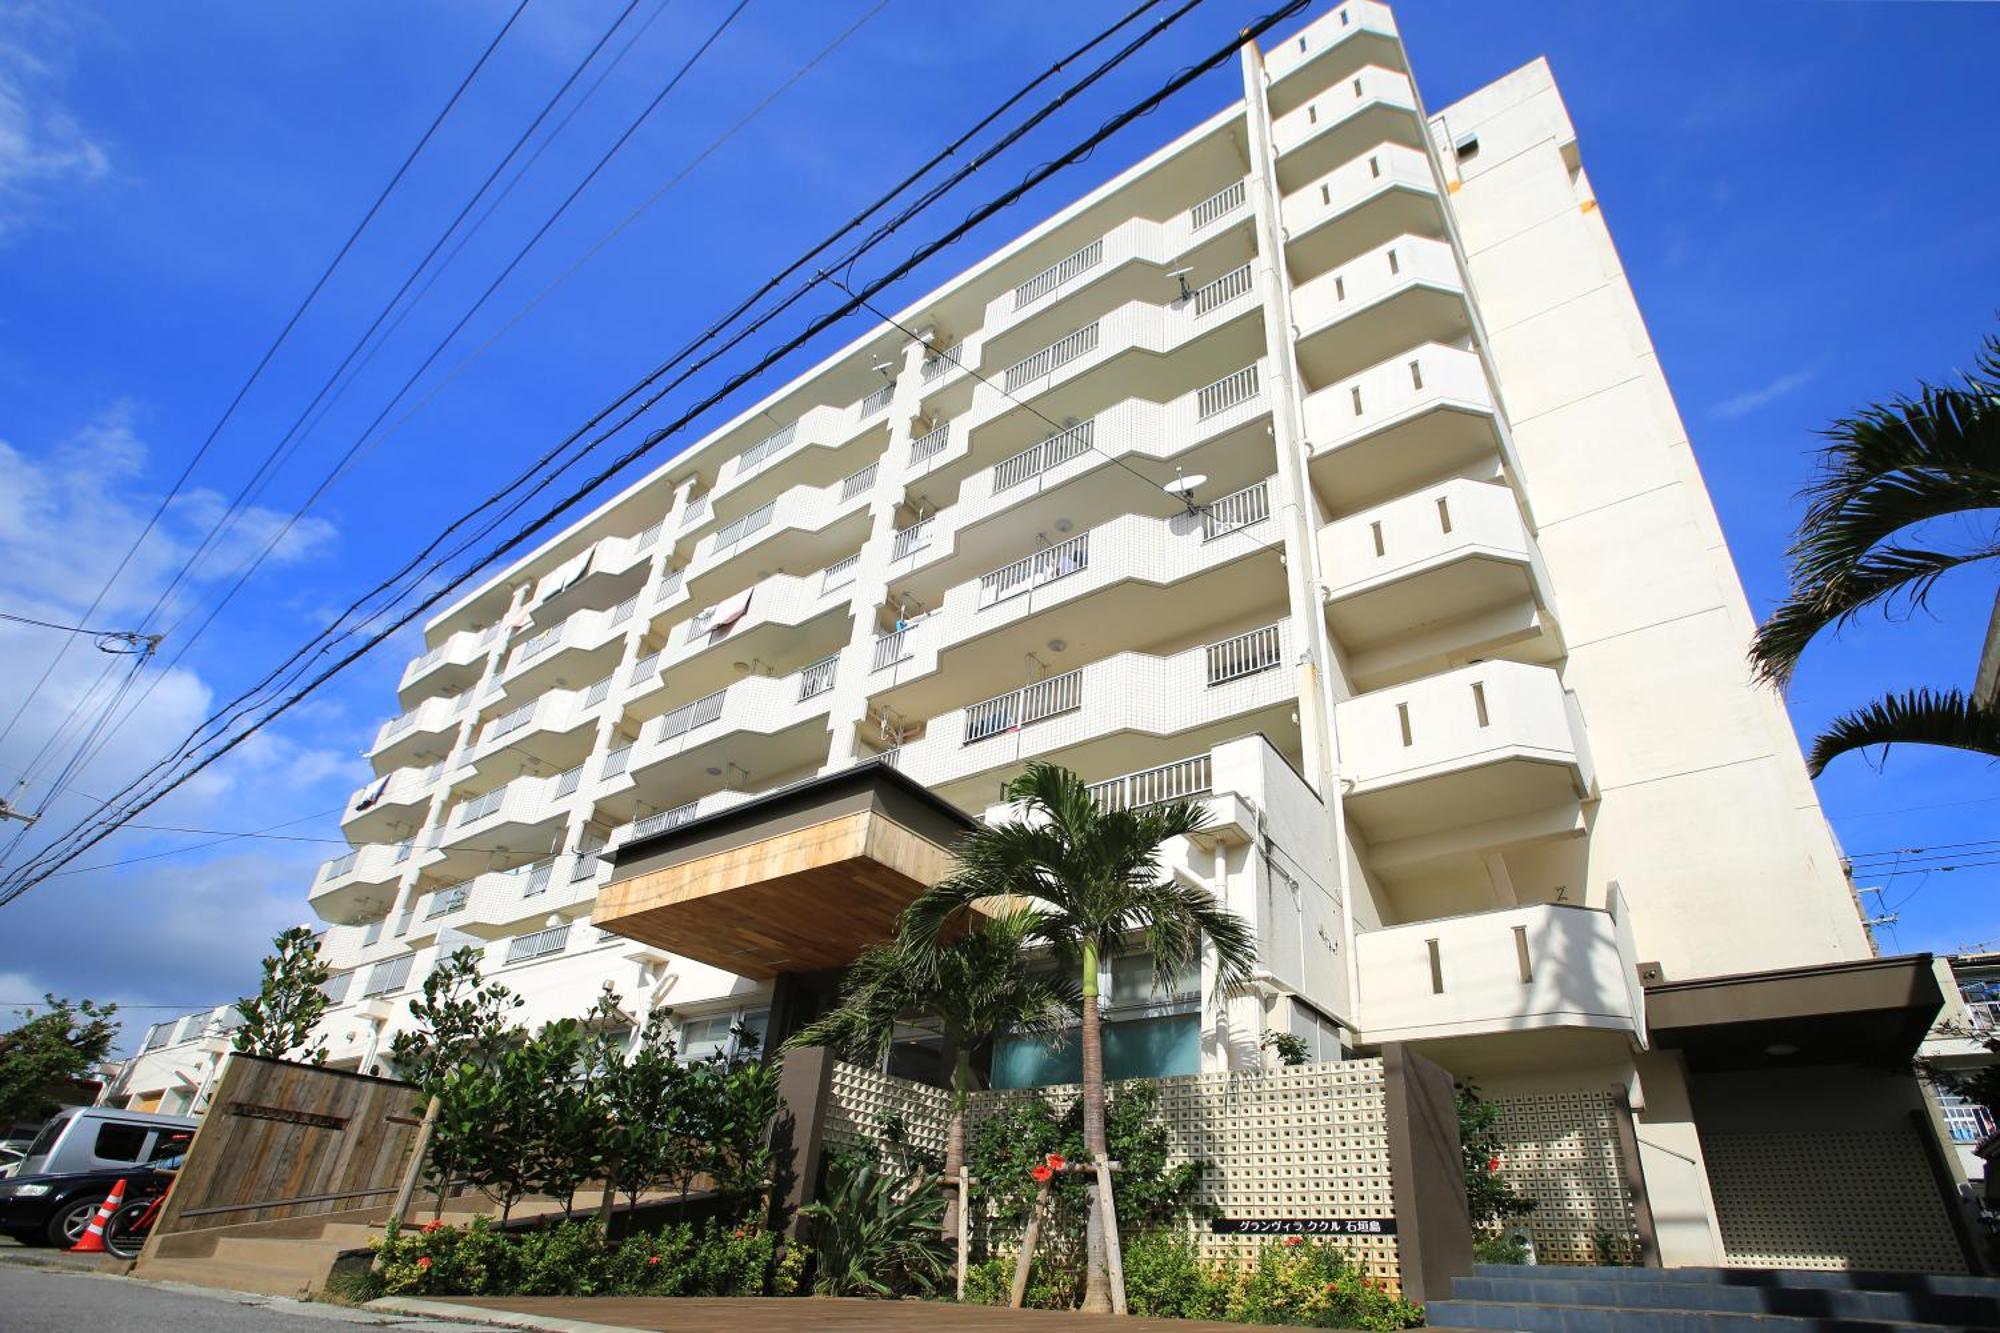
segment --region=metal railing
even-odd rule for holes
[[[871,671],[881,670],[909,657],[908,638],[911,631],[906,628],[889,632],[878,637],[875,642],[872,659]]]
[[[1197,232],[1243,205],[1246,199],[1245,181],[1239,179],[1215,194],[1190,208],[1189,218],[1191,229]]]
[[[711,552],[718,554],[731,548],[747,537],[768,525],[773,516],[776,502],[771,501],[717,530],[711,541]]]
[[[1078,423],[1023,451],[994,465],[992,491],[997,494],[1041,474],[1090,450],[1094,442],[1094,420]]]
[[[1205,649],[1207,684],[1213,686],[1275,668],[1282,663],[1281,623],[1275,623],[1208,645]]]
[[[510,964],[560,953],[565,949],[571,927],[569,922],[527,935],[515,937],[509,944],[505,961]]]
[[[627,841],[648,836],[677,827],[694,819],[698,812],[699,801],[690,801],[679,806],[643,817],[631,825]]]
[[[432,892],[423,919],[429,921],[456,911],[464,907],[469,900],[472,885],[469,880]]]
[[[573,795],[580,786],[584,765],[580,764],[559,775],[555,781],[554,799],[560,800]]]
[[[537,896],[546,891],[549,886],[554,864],[553,860],[544,860],[531,867],[523,887],[522,898]]]
[[[576,854],[570,873],[570,882],[575,883],[593,877],[602,859],[604,848],[580,849]]]
[[[626,771],[633,746],[630,741],[606,754],[600,775],[600,781],[621,775]]]
[[[634,539],[632,549],[636,553],[648,550],[656,543],[662,534],[664,525],[664,517],[640,532]]]
[[[612,676],[608,675],[587,687],[584,694],[584,708],[592,708],[604,702],[609,696],[613,681]]]
[[[1094,267],[1102,261],[1104,241],[1100,238],[1025,281],[1014,290],[1014,310],[1019,310],[1033,303],[1065,283]]]
[[[1039,681],[1001,696],[968,706],[965,711],[964,743],[968,744],[1012,731],[1036,721],[1081,708],[1083,671],[1078,669]]]
[[[616,605],[612,610],[608,622],[607,628],[616,628],[630,619],[636,610],[639,596],[635,595]]]
[[[395,738],[416,725],[421,709],[421,705],[393,719],[386,725],[382,738],[385,742]]]
[[[711,500],[709,496],[703,495],[692,499],[688,502],[681,519],[680,526],[683,530],[696,525],[705,520],[711,512]]]
[[[386,917],[373,919],[365,927],[361,941],[364,948],[372,946],[380,941],[386,925]]]
[[[1203,541],[1261,522],[1270,515],[1268,480],[1259,482],[1209,503],[1203,510]]]
[[[800,670],[800,686],[798,698],[802,701],[833,689],[839,657],[835,654]]]
[[[512,665],[517,667],[531,661],[554,645],[559,638],[568,621],[565,621],[549,628],[521,643],[517,649],[513,658]]]
[[[353,871],[358,861],[359,848],[326,863],[322,875],[322,881],[329,881],[345,875]]]
[[[367,981],[360,994],[362,999],[399,990],[407,983],[415,958],[414,952],[375,964],[370,970]]]
[[[685,570],[681,568],[669,570],[662,576],[660,587],[655,598],[656,602],[664,601],[678,593],[684,583]]]
[[[981,576],[979,583],[979,606],[985,608],[1041,585],[1081,571],[1087,567],[1089,554],[1089,532],[1084,532]]]
[[[664,654],[664,649],[658,650],[635,662],[628,681],[628,686],[636,686],[656,676],[658,671],[660,661]]]
[[[1246,264],[1203,285],[1192,293],[1191,302],[1194,315],[1199,318],[1250,292],[1254,285],[1251,265]]]
[[[447,645],[440,645],[428,650],[412,662],[407,670],[407,674],[412,675],[420,674],[436,663],[441,660],[447,649]]]
[[[739,476],[788,447],[796,439],[797,425],[796,421],[751,446],[738,455],[734,462],[733,475]]]
[[[849,476],[843,480],[838,503],[845,503],[873,488],[878,472],[879,464],[871,463],[866,467]]]
[[[1002,380],[1004,390],[1009,392],[1046,375],[1092,351],[1098,346],[1100,327],[1099,322],[1094,322],[1069,334],[1005,370]]]
[[[826,567],[822,572],[821,594],[823,594],[854,582],[860,557],[858,553]]]
[[[481,738],[481,743],[488,743],[517,731],[528,725],[532,720],[541,700],[537,698],[521,705],[494,720]]]
[[[913,465],[924,461],[945,449],[949,442],[950,427],[947,423],[938,426],[912,441],[909,454],[909,462]]]
[[[415,849],[415,838],[413,837],[397,845],[393,859],[393,865],[400,865],[412,855]],[[433,827],[428,844],[428,850],[435,850],[441,840],[445,827],[441,823]]]
[[[510,784],[496,788],[460,805],[454,823],[460,827],[485,818],[499,809]]]
[[[1124,775],[1091,785],[1086,789],[1105,813],[1141,809],[1165,802],[1209,794],[1212,782],[1211,755],[1204,754]]]
[[[657,732],[658,739],[663,742],[680,736],[720,718],[727,687],[662,715]]]
[[[954,343],[947,347],[933,351],[923,359],[920,365],[921,382],[928,384],[960,365],[958,358],[959,344]]]
[[[1205,420],[1256,397],[1259,391],[1259,367],[1253,363],[1199,390],[1196,396],[1197,420]]]
[[[932,519],[924,518],[894,533],[892,544],[892,559],[901,559],[928,544],[929,534],[932,524]]]
[[[857,411],[858,418],[863,420],[888,408],[892,400],[896,384],[892,381],[869,393],[860,401]]]

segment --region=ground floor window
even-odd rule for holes
[[[677,1038],[679,1057],[685,1063],[697,1062],[718,1054],[731,1058],[743,1052],[747,1045],[743,1037],[754,1038],[756,1049],[762,1051],[768,1027],[769,1009],[759,1008],[750,1010],[731,1009],[685,1018],[678,1024]]]
[[[1106,1080],[1172,1077],[1200,1072],[1199,1036],[1200,969],[1185,968],[1162,987],[1155,982],[1150,954],[1130,953],[1113,958],[1100,974],[1103,1056]],[[1050,1039],[1009,1036],[995,1044],[991,1086],[1013,1089],[1081,1081],[1081,1040],[1074,1027]]]

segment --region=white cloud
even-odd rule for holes
[[[1711,408],[1711,416],[1723,419],[1737,419],[1748,415],[1767,405],[1796,391],[1811,381],[1816,372],[1811,369],[1800,369],[1780,375],[1760,386],[1744,391],[1722,400]]]
[[[68,44],[64,18],[55,8],[26,0],[0,2],[0,238],[28,221],[51,193],[67,188],[92,185],[109,178],[111,167],[107,150],[78,120],[62,99],[62,56]]]

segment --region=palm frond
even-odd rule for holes
[[[1940,691],[1920,690],[1886,696],[1836,719],[1813,744],[1806,763],[1816,778],[1832,759],[1847,752],[1876,745],[1919,744],[1961,749],[2000,758],[2000,711],[1977,704],[1959,690]]]
[[[1989,544],[1964,552],[1945,552],[1896,547],[1863,553],[1842,574],[1815,585],[1795,589],[1756,632],[1750,654],[1760,676],[1775,684],[1785,684],[1810,642],[1829,626],[1844,626],[1865,609],[1903,598],[1914,609],[1925,606],[1933,586],[1942,575],[1964,565],[2000,556],[2000,545]]]

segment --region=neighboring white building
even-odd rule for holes
[[[982,814],[1031,756],[1065,763],[1118,803],[1204,795],[1218,828],[1169,859],[1255,924],[1265,960],[1255,993],[1205,1007],[1201,979],[1156,996],[1138,959],[1109,963],[1112,1074],[1192,1072],[1254,1065],[1265,1029],[1298,1033],[1321,1059],[1397,1041],[1558,1119],[1586,1103],[1619,1108],[1657,1251],[1671,1263],[1851,1261],[1845,1231],[1786,1233],[1787,1217],[1842,1214],[1859,1227],[1931,1186],[1907,1112],[1920,1103],[1911,1078],[1847,1065],[1887,1057],[1910,1024],[1912,965],[1874,958],[1782,704],[1745,667],[1752,615],[1547,65],[1538,60],[1436,114],[1423,110],[1389,9],[1356,0],[1244,60],[1246,101],[1230,107],[929,295],[857,340],[434,617],[343,823],[357,849],[325,865],[311,890],[340,1001],[327,1025],[336,1065],[372,1069],[433,960],[469,941],[539,1019],[584,1012],[608,982],[635,1014],[670,1003],[693,1047],[766,1022],[775,984],[809,955],[776,911],[739,920],[743,942],[697,960],[591,926],[610,850],[878,757],[963,812]],[[1007,1042],[993,1063],[1002,1084],[1063,1078],[1064,1055]],[[1942,1262],[1935,1227],[1887,1220],[1918,1265]],[[1191,513],[1161,483],[1199,478]],[[1816,1023],[1846,1013],[1838,1042]]]
[[[99,1098],[100,1104],[167,1114],[199,1114],[205,1111],[241,1017],[232,1006],[219,1006],[150,1025],[133,1056],[124,1061]]]

